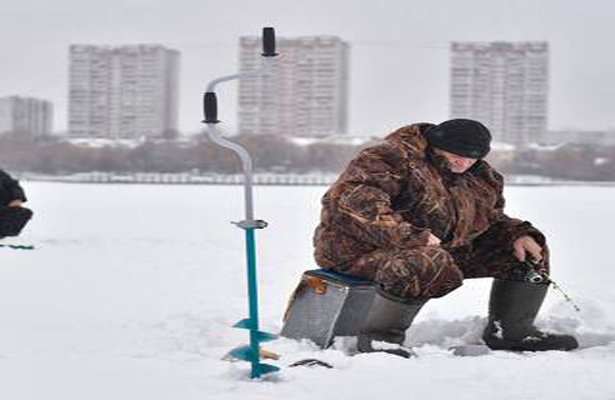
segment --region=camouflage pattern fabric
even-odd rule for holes
[[[376,281],[390,294],[408,298],[427,298],[440,297],[460,286],[464,278],[499,276],[507,270],[520,265],[513,253],[513,243],[519,236],[530,235],[543,247],[543,251],[548,257],[544,235],[528,222],[508,217],[504,212],[503,177],[484,160],[477,161],[472,168],[460,175],[450,172],[446,159],[434,153],[429,147],[423,133],[431,124],[421,123],[400,128],[382,141],[364,150],[355,158],[323,197],[321,219],[314,236],[315,258],[320,267]],[[427,240],[430,232],[442,240],[441,246],[427,246]],[[549,268],[547,259],[543,268]]]

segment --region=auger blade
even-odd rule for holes
[[[253,324],[251,319],[247,318],[239,321],[232,326],[235,328],[253,330],[254,330],[254,324]]]
[[[255,331],[253,327],[254,325],[248,317],[247,319],[243,319],[233,325],[234,328],[250,330],[256,332],[256,338],[258,342],[263,342],[270,341],[278,339],[278,335],[273,334],[268,332],[260,331]]]
[[[259,363],[255,365],[254,364],[253,371],[257,376],[259,376],[279,371],[281,369],[277,367],[269,364]]]
[[[272,341],[278,339],[278,335],[262,331],[257,331],[257,340],[260,342]]]
[[[242,346],[234,349],[229,352],[230,355],[237,359],[238,359],[251,362],[258,362],[260,358],[256,355],[255,355],[250,346]]]

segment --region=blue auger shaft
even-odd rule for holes
[[[256,273],[256,252],[254,228],[245,228],[246,236],[247,268],[249,307],[249,315],[251,323],[250,336],[250,345],[251,351],[254,356],[252,361],[251,378],[260,378],[260,372],[258,364],[260,363],[260,349],[258,337],[257,337],[259,329],[258,306],[257,280]]]

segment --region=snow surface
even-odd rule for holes
[[[426,305],[409,332],[409,344],[420,356],[409,361],[382,354],[347,355],[353,340],[339,340],[335,348],[321,352],[310,343],[281,339],[264,346],[282,356],[272,363],[283,367],[303,358],[319,358],[337,367],[333,369],[314,367],[283,368],[280,373],[260,383],[248,379],[248,364],[221,360],[228,350],[247,341],[246,331],[229,327],[247,315],[243,232],[228,222],[243,219],[243,194],[240,186],[102,185],[25,182],[36,216],[22,238],[2,241],[37,245],[36,251],[0,249],[0,399],[14,400],[179,399],[415,399],[615,399],[615,317],[614,266],[612,260],[615,188],[517,187],[507,189],[508,214],[529,219],[550,237],[555,278],[583,309],[579,314],[552,290],[538,322],[542,328],[577,334],[582,348],[576,351],[523,354],[496,352],[477,357],[454,357],[448,346],[478,342],[485,319],[490,280],[468,280],[460,290]],[[261,328],[278,333],[286,303],[303,270],[313,268],[311,236],[317,221],[323,187],[256,187],[256,217],[267,220],[271,227],[258,232]]]

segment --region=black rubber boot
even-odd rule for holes
[[[359,352],[365,353],[378,352],[383,352],[407,358],[409,358],[415,355],[411,350],[403,345],[406,337],[405,333],[412,323],[415,317],[427,300],[409,300],[395,297],[384,292],[378,289],[370,308],[363,327],[358,336],[357,348]]]
[[[548,333],[539,331],[533,324],[548,290],[549,283],[534,284],[519,280],[499,279],[495,278],[493,283],[490,298],[488,323],[483,335],[483,339],[489,348],[496,350],[527,351],[538,351],[557,350],[568,351],[578,347],[578,342],[573,336]]]

